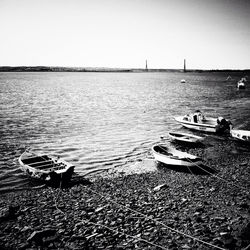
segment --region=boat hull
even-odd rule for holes
[[[240,85],[239,84],[238,89],[245,89],[245,85]]]
[[[175,117],[175,120],[181,124],[185,127],[190,129],[200,131],[212,133],[216,133],[217,131],[216,126],[217,124],[216,119],[210,118],[212,119],[208,120],[210,122],[208,123],[196,123],[184,120],[183,117]]]
[[[203,137],[197,136],[190,134],[184,133],[170,132],[168,133],[170,138],[179,142],[192,143],[198,143],[202,141],[203,139]]]
[[[189,167],[193,167],[202,164],[202,160],[200,158],[190,154],[175,150],[172,151],[172,155],[166,155],[160,152],[159,151],[159,147],[165,149],[163,148],[167,148],[163,145],[154,145],[152,148],[153,155],[156,161],[163,163],[167,165],[184,166]],[[176,152],[177,152],[181,155],[178,156]]]
[[[47,182],[51,182],[55,183],[59,181],[65,181],[71,179],[72,175],[74,171],[74,166],[59,158],[49,157],[47,155],[41,156],[27,157],[25,153],[20,156],[18,160],[20,165],[20,169],[30,177],[34,179],[36,179]],[[41,161],[41,158],[44,158],[44,161]],[[39,159],[40,161],[37,160]]]
[[[234,130],[234,129],[230,131],[232,137],[236,139],[241,141],[248,142],[250,143],[250,131],[244,130]]]

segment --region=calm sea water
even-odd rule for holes
[[[228,74],[222,73],[85,73],[21,73],[0,73],[0,191],[12,188],[18,188],[28,186],[30,181],[18,168],[17,159],[26,148],[30,148],[39,153],[46,153],[59,155],[76,166],[75,172],[81,175],[100,169],[125,167],[132,168],[138,162],[146,161],[150,156],[150,147],[155,143],[160,141],[160,136],[166,135],[169,130],[177,130],[181,128],[174,120],[174,116],[185,114],[196,109],[201,109],[208,116],[222,116],[231,119],[235,127],[250,130],[250,85],[243,91],[236,91],[236,83],[243,75],[233,75],[231,81],[226,81]],[[179,82],[184,78],[186,83]]]

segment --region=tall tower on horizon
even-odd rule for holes
[[[184,69],[183,71],[185,74],[186,70],[186,59],[184,59]]]
[[[147,61],[146,59],[146,64],[145,71],[148,71]]]

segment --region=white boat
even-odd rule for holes
[[[246,130],[240,130],[232,129],[230,132],[232,137],[237,139],[241,141],[250,142],[250,131]]]
[[[189,167],[196,166],[202,163],[202,159],[194,155],[192,155],[188,153],[177,150],[168,146],[164,144],[157,144],[152,147],[152,151],[155,159],[157,161],[168,165],[185,166]]]
[[[44,181],[58,182],[59,181],[65,181],[70,179],[74,171],[74,166],[71,164],[58,157],[56,157],[45,155],[39,155],[29,152],[25,151],[19,158],[18,160],[20,165],[21,170],[31,177],[37,179]]]
[[[205,118],[207,119],[201,122],[196,122],[191,119],[190,120],[185,117],[187,116],[178,116],[180,117],[175,117],[175,120],[183,125],[183,126],[188,128],[191,129],[202,131],[216,133],[217,119],[215,118]]]
[[[185,133],[173,132],[169,132],[168,134],[170,138],[172,138],[174,140],[182,142],[193,143],[198,143],[205,139],[202,137],[191,134]]]
[[[183,79],[182,78],[181,83],[186,83],[186,81],[187,80]]]
[[[242,77],[244,78],[240,78],[242,79],[238,81],[237,84],[237,88],[240,89],[245,89],[245,84],[247,81],[245,77]]]
[[[175,117],[175,120],[180,123],[185,127],[190,129],[214,133],[224,133],[230,130],[230,126],[231,122],[227,120],[222,117],[215,118],[209,117],[205,117],[200,111],[196,111],[194,114],[190,114],[183,116]]]
[[[237,84],[237,88],[240,89],[245,89],[245,83],[244,82],[240,82],[240,80]]]

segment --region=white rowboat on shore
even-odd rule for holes
[[[157,161],[168,165],[185,166],[190,167],[199,165],[202,163],[202,159],[194,155],[192,155],[188,153],[177,150],[168,146],[164,144],[157,144],[152,147],[152,151],[155,159]]]
[[[232,129],[230,132],[232,137],[237,139],[241,141],[250,142],[250,131],[246,130],[238,130]]]
[[[240,89],[245,89],[245,84],[247,81],[245,77],[241,78],[237,83],[237,88]]]
[[[174,140],[182,142],[193,143],[198,143],[202,141],[203,139],[204,141],[204,137],[197,136],[192,134],[176,132],[169,132],[169,137],[173,139]]]

